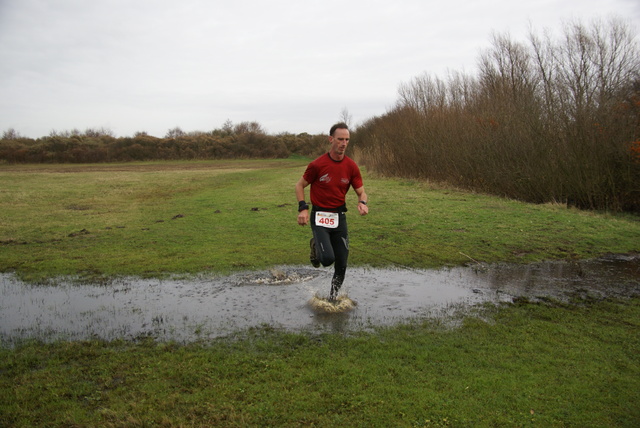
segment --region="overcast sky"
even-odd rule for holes
[[[293,132],[326,133],[346,107],[355,125],[389,110],[396,102],[398,85],[426,72],[444,78],[449,69],[475,75],[476,63],[481,52],[490,46],[491,32],[509,33],[512,39],[525,41],[530,25],[537,34],[546,29],[560,31],[562,23],[577,19],[588,25],[594,19],[623,18],[640,32],[640,0],[546,0],[528,1],[500,0],[338,0],[0,0],[0,133],[12,128],[24,136],[35,138],[49,135],[51,131],[107,127],[117,136],[131,136],[140,130],[162,138],[170,128],[180,127],[185,132],[214,130],[226,122],[258,121],[268,133]]]

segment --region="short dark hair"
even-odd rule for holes
[[[339,129],[344,129],[349,130],[349,128],[347,124],[343,122],[340,122],[333,125],[330,130],[330,136],[333,136],[336,130]]]

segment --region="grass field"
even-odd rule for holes
[[[275,265],[308,263],[307,247],[310,230],[296,224],[297,206],[293,186],[304,170],[306,160],[274,160],[270,161],[244,161],[77,165],[0,166],[0,271],[17,273],[22,279],[36,281],[59,275],[79,275],[90,280],[105,276],[122,275],[155,276],[260,269]],[[640,250],[640,222],[638,217],[609,215],[575,210],[558,205],[535,205],[431,186],[427,183],[399,180],[377,179],[365,176],[365,185],[371,201],[369,217],[359,217],[355,210],[355,192],[350,192],[351,265],[383,266],[392,264],[427,268],[462,264],[475,260],[485,262],[527,262],[547,259],[586,258],[608,253],[621,253]]]
[[[528,303],[481,307],[461,316],[458,328],[437,320],[423,320],[362,334],[293,334],[268,328],[240,332],[234,337],[187,345],[152,341],[27,343],[0,350],[0,426],[481,426],[634,427],[640,425],[640,298],[620,300]],[[297,226],[293,186],[307,165],[305,160],[192,162],[91,165],[0,165],[0,272],[14,272],[27,281],[39,282],[62,275],[77,275],[81,280],[94,281],[120,275],[156,277],[172,274],[220,273],[307,262],[309,229]],[[579,211],[558,205],[533,205],[409,181],[364,176],[370,200],[370,216],[358,217],[354,208],[349,214],[353,265],[431,267],[480,262],[527,262],[548,259],[571,259],[640,251],[639,217]]]

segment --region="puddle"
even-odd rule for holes
[[[508,302],[518,298],[567,300],[572,297],[626,297],[640,295],[640,255],[620,255],[582,262],[549,262],[526,265],[488,265],[431,270],[349,268],[343,290],[357,305],[344,313],[323,313],[315,310],[311,302],[314,297],[328,294],[332,269],[319,269],[286,266],[263,272],[243,273],[225,277],[176,280],[118,279],[107,285],[79,285],[59,280],[56,285],[31,285],[23,283],[11,274],[0,274],[0,342],[6,346],[31,337],[42,340],[131,339],[149,336],[162,340],[186,342],[229,335],[248,328],[269,326],[290,331],[355,331],[396,324],[414,318],[440,316],[450,310],[487,302]]]

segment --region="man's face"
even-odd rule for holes
[[[350,139],[350,134],[348,129],[337,128],[333,136],[328,137],[331,145],[331,152],[341,156],[344,155]]]

